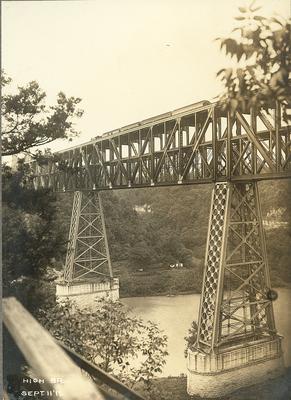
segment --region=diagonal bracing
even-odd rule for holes
[[[203,287],[199,316],[197,346],[205,351],[218,350],[221,346],[237,344],[268,338],[272,338],[276,333],[273,314],[272,302],[269,298],[270,285],[269,270],[267,262],[266,250],[257,185],[254,181],[249,183],[217,183],[213,191],[209,227]]]
[[[100,195],[94,192],[83,192],[77,191],[74,195],[74,200],[72,212],[71,223],[64,274],[64,279],[68,284],[79,281],[91,281],[106,277],[112,278],[113,276],[108,246],[103,212]]]

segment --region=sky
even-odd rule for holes
[[[92,0],[88,1],[2,1],[2,67],[17,85],[23,85],[35,79],[47,94],[48,104],[54,103],[58,92],[63,91],[66,95],[83,98],[80,107],[84,109],[84,116],[76,122],[76,129],[80,131],[80,136],[71,143],[62,141],[50,146],[53,150],[66,148],[86,141],[107,131],[202,100],[211,100],[223,89],[216,77],[216,72],[220,69],[228,66],[229,62],[220,50],[215,38],[226,36],[238,23],[233,19],[238,13],[238,6],[246,5],[244,0]],[[263,14],[270,15],[276,13],[286,17],[290,15],[290,0],[261,0],[256,3],[263,6]]]

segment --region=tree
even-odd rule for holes
[[[240,14],[235,19],[240,22],[240,26],[236,27],[232,32],[231,36],[227,38],[219,38],[221,49],[225,49],[226,54],[233,58],[239,65],[235,68],[227,68],[220,70],[217,74],[221,79],[225,86],[225,90],[220,99],[222,104],[231,109],[233,113],[238,109],[246,111],[253,107],[263,107],[267,112],[269,108],[273,108],[277,101],[282,106],[283,112],[283,117],[286,122],[291,119],[291,115],[287,113],[291,98],[290,80],[291,66],[291,25],[289,21],[281,17],[272,17],[268,18],[256,14],[260,7],[255,7],[255,0],[247,7],[239,7]]]
[[[55,195],[48,190],[41,189],[37,191],[22,185],[23,171],[12,172],[10,168],[6,166],[3,172],[2,197],[3,203],[2,209],[3,221],[3,292],[4,296],[14,295],[27,307],[32,311],[39,303],[39,299],[36,303],[36,298],[44,299],[35,295],[40,292],[43,285],[43,279],[47,273],[47,267],[53,266],[53,260],[64,255],[65,247],[64,226],[59,224],[56,215],[57,204]]]
[[[131,248],[129,252],[129,260],[130,264],[136,268],[141,267],[149,268],[153,263],[153,254],[152,250],[145,241],[141,241],[133,245],[135,246]]]
[[[3,92],[1,109],[2,115],[2,156],[14,155],[24,152],[31,152],[32,147],[46,145],[57,139],[68,139],[77,134],[74,128],[73,120],[77,117],[81,117],[84,112],[76,107],[81,102],[81,98],[67,97],[62,91],[58,95],[56,105],[46,106],[46,93],[42,90],[37,82],[33,81],[24,86],[19,86],[17,93],[8,93],[7,88],[12,80],[2,72],[1,86]]]
[[[5,163],[2,170],[3,230],[3,291],[5,296],[14,295],[28,308],[32,311],[41,301],[45,301],[46,296],[40,295],[46,280],[47,267],[52,266],[55,259],[62,256],[65,250],[66,239],[64,235],[65,230],[63,224],[58,224],[56,213],[58,206],[55,195],[49,190],[34,190],[26,185],[26,168],[21,160],[15,171]],[[32,147],[47,144],[58,138],[68,138],[75,134],[73,127],[73,119],[82,115],[82,111],[76,108],[81,99],[72,97],[68,98],[60,92],[55,106],[46,106],[45,101],[46,95],[35,81],[23,87],[19,87],[16,94],[6,93],[12,80],[3,73],[1,79],[1,85],[4,90],[2,101],[3,131],[2,136],[2,152],[3,156],[12,155],[20,155],[24,152],[29,154],[38,159],[39,151]],[[50,285],[47,293],[51,291]]]
[[[121,302],[107,298],[96,300],[96,309],[79,309],[75,304],[68,301],[51,306],[40,310],[37,317],[42,325],[56,338],[89,360],[133,387],[140,381],[149,388],[154,376],[161,372],[167,355],[167,338],[159,329],[156,324],[149,321],[147,323],[129,313]]]
[[[197,340],[198,326],[196,321],[193,321],[188,331],[188,336],[185,337],[186,345],[185,351],[184,352],[186,358],[188,354],[188,350],[193,351],[195,350],[195,345]]]

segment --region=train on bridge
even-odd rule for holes
[[[282,114],[279,104],[268,113],[264,110],[250,110],[244,113],[239,111],[234,113],[227,111],[219,104],[205,100],[110,131],[85,143],[54,153],[54,158],[41,165],[34,161],[30,163],[32,180],[35,187],[49,187],[56,191],[119,189],[133,187],[146,187],[185,184],[193,184],[229,181],[244,181],[291,177],[291,129],[282,118]]]

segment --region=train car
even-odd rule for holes
[[[141,123],[142,125],[149,124],[149,123],[159,121],[159,120],[171,117],[171,112],[167,112],[167,113],[160,114],[156,116],[145,119],[141,121]]]
[[[135,122],[137,123],[134,123],[124,126],[119,129],[120,132],[122,132],[136,128],[138,128],[140,126],[140,122]]]
[[[175,110],[171,112],[168,112],[164,113],[148,118],[145,119],[140,122],[133,123],[122,127],[121,128],[110,131],[103,134],[102,137],[109,136],[110,136],[131,130],[138,129],[145,125],[158,123],[158,121],[166,119],[181,113],[186,112],[206,106],[211,104],[212,103],[206,100],[201,101]]]
[[[200,108],[204,107],[211,104],[212,103],[206,100],[204,100],[184,107],[179,108],[173,111],[172,114],[173,116],[179,114]]]
[[[116,130],[109,131],[103,134],[102,133],[102,137],[107,136],[109,136],[120,133],[120,129],[114,129]]]

